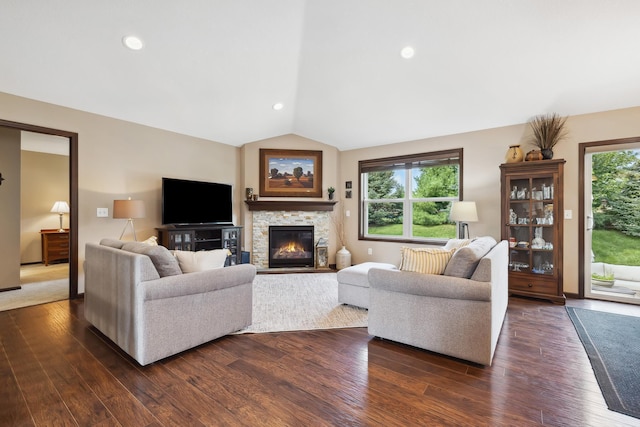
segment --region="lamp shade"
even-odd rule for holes
[[[476,203],[472,201],[459,201],[457,202],[453,202],[450,213],[450,218],[452,221],[465,222],[477,222],[478,220],[476,205]]]
[[[133,200],[129,199],[127,200],[114,200],[113,209],[113,218],[123,218],[127,219],[134,218],[145,218],[145,206],[143,200]]]
[[[50,212],[55,213],[63,214],[64,213],[68,213],[70,212],[70,208],[67,202],[65,201],[56,201],[50,211]]]

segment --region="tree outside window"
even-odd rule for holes
[[[360,218],[361,222],[360,239],[418,241],[432,240],[441,241],[456,237],[457,228],[449,219],[450,204],[461,199],[462,149],[359,162],[362,190]]]

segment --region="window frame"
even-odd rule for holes
[[[463,148],[452,149],[406,155],[364,160],[358,161],[358,176],[359,180],[358,193],[358,239],[368,241],[381,241],[399,243],[416,243],[440,245],[444,245],[448,239],[424,238],[409,237],[408,232],[411,228],[404,220],[406,213],[403,217],[403,236],[372,236],[365,233],[367,222],[365,216],[367,203],[371,201],[365,199],[365,192],[364,173],[373,172],[376,168],[381,171],[399,169],[401,164],[421,162],[437,162],[457,158],[457,163],[459,167],[458,197],[456,201],[463,200]],[[412,218],[411,207],[412,202],[420,202],[425,200],[411,198],[411,188],[405,188],[405,197],[401,199],[380,199],[381,202],[397,202],[409,205],[409,218]],[[405,178],[405,182],[412,179],[411,173],[407,173],[409,177]],[[460,231],[456,226],[456,238]],[[409,172],[412,168],[401,167]],[[427,201],[434,201],[433,197]]]

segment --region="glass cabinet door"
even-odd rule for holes
[[[511,271],[548,275],[554,275],[554,231],[553,227],[556,215],[553,202],[554,192],[553,175],[546,177],[524,178],[509,179],[509,189],[508,238],[510,245],[510,263],[509,267]]]

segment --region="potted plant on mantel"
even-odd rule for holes
[[[329,200],[333,200],[335,189],[334,187],[328,187],[327,192],[328,190],[328,194]]]
[[[568,136],[565,127],[567,117],[562,117],[555,113],[540,115],[533,118],[529,123],[533,132],[532,143],[539,148],[544,159],[553,159],[553,149],[557,143]]]

